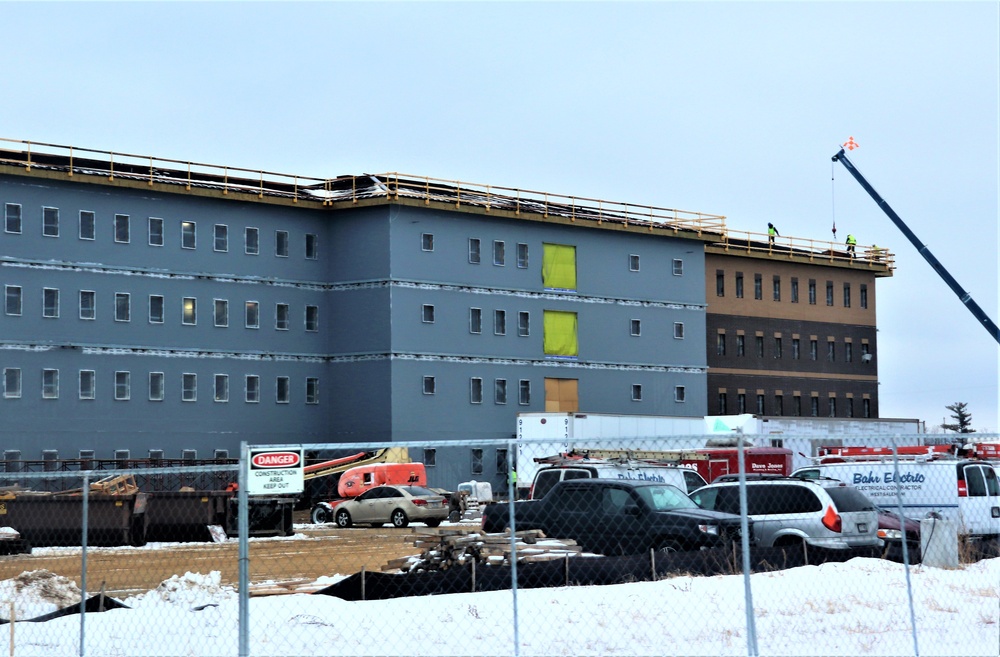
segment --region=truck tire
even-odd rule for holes
[[[331,514],[329,509],[322,505],[317,505],[313,507],[310,516],[311,522],[314,524],[325,524],[332,521]]]

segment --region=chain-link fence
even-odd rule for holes
[[[9,466],[0,476],[0,619],[8,620],[10,655],[587,655],[998,654],[1000,650],[1000,494],[993,446],[1000,436],[975,435],[975,444],[932,443],[933,436],[747,436],[643,439],[413,443],[386,445],[305,444],[305,491],[296,495],[248,495],[245,464],[28,472]]]

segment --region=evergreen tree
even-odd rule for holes
[[[941,425],[943,429],[960,433],[975,433],[975,429],[971,428],[971,423],[972,415],[967,409],[967,403],[961,402],[957,402],[945,407],[950,411],[955,422],[950,424],[946,423]]]

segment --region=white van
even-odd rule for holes
[[[690,468],[668,465],[653,465],[636,462],[604,461],[593,459],[584,459],[562,464],[545,466],[536,471],[529,493],[528,499],[541,499],[560,481],[567,479],[596,478],[649,481],[670,484],[689,494],[708,483],[698,472]]]
[[[992,465],[980,461],[958,460],[899,460],[898,476],[892,459],[878,459],[819,464],[799,469],[792,473],[793,477],[815,478],[820,476],[838,479],[857,488],[880,507],[894,511],[898,507],[897,490],[899,490],[904,515],[919,520],[933,513],[955,522],[961,533],[973,536],[1000,536],[1000,480]]]

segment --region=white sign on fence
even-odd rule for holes
[[[247,491],[248,495],[265,495],[296,494],[303,493],[304,487],[303,451],[300,445],[285,448],[250,449],[248,462]]]

